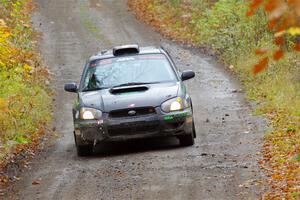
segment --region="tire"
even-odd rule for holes
[[[76,145],[77,151],[77,155],[80,156],[88,156],[92,154],[93,150],[93,145]]]
[[[88,156],[92,154],[93,150],[93,146],[92,144],[88,144],[80,145],[78,143],[77,138],[74,131],[75,146],[76,144],[77,154],[79,156]]]
[[[193,135],[195,139],[196,137],[196,131],[194,121],[193,119]]]
[[[192,128],[193,133],[193,137],[196,138],[196,130],[194,122],[194,116],[193,119],[193,125],[192,123],[193,129]],[[193,115],[194,111],[193,113],[193,109],[192,100],[191,102],[192,114]]]
[[[194,145],[194,133],[190,133],[192,134],[181,136],[179,137],[180,145],[181,146],[190,146]]]

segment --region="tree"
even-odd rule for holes
[[[293,46],[292,49],[296,51],[300,52],[300,42],[299,38],[300,34],[300,25],[299,21],[300,13],[300,0],[252,0],[249,6],[249,11],[247,12],[247,16],[251,16],[255,14],[260,7],[263,7],[268,16],[268,29],[274,32],[274,43],[278,48],[272,54],[272,59],[276,61],[280,60],[284,56],[285,50],[286,52],[287,41],[291,41]],[[258,49],[255,53],[260,56],[263,56],[259,62],[259,63],[255,65],[253,69],[253,73],[256,74],[260,72],[265,69],[268,65],[270,59],[269,56],[264,56],[271,50],[265,49]]]

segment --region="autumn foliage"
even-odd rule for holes
[[[35,47],[36,34],[32,30],[30,22],[30,15],[34,6],[31,0],[0,0],[0,93],[0,170],[8,162],[21,152],[31,151],[37,147],[40,138],[44,133],[45,124],[50,120],[50,110],[51,112],[49,91],[45,85],[48,78],[48,72],[43,66]],[[5,180],[0,177],[0,185]]]
[[[270,0],[255,0],[251,1],[243,0],[196,1],[192,0],[128,0],[129,5],[138,18],[149,24],[165,36],[174,40],[200,47],[209,53],[213,52],[226,66],[230,66],[229,70],[235,73],[244,84],[249,99],[257,102],[257,112],[264,115],[268,120],[269,126],[263,143],[262,158],[259,163],[267,177],[267,189],[261,199],[300,199],[300,193],[300,114],[300,55],[296,52],[300,51],[299,36],[299,27],[297,19],[299,15],[299,0],[292,1]],[[259,76],[253,76],[254,72]]]
[[[277,50],[273,51],[272,56],[273,60],[277,61],[283,58],[285,50],[287,49],[286,44],[286,40],[292,41],[293,48],[292,49],[296,51],[300,51],[300,42],[298,37],[300,36],[300,25],[299,21],[300,13],[300,0],[252,0],[252,2],[249,6],[249,10],[247,13],[248,16],[253,16],[256,11],[261,7],[263,8],[268,17],[268,23],[267,28],[271,30],[274,34],[274,44],[277,45]],[[267,67],[268,61],[266,58],[262,58],[262,60],[258,64],[253,67],[253,73],[256,74],[261,71]],[[257,50],[256,52],[262,52],[261,50]],[[265,49],[262,51],[266,53]],[[259,53],[257,53],[257,55],[262,55]]]

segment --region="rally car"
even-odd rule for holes
[[[193,78],[196,74],[190,70],[180,72],[176,67],[169,54],[161,47],[140,47],[137,45],[125,45],[115,47],[109,50],[104,50],[93,56],[86,63],[79,86],[74,83],[65,84],[65,91],[77,93],[77,98],[74,104],[73,110],[74,132],[75,142],[78,155],[82,156],[91,154],[95,145],[102,142],[117,141],[121,141],[133,139],[159,137],[175,136],[179,139],[180,145],[185,146],[193,145],[196,135],[194,122],[192,101],[190,96],[183,81]]]

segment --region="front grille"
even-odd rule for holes
[[[157,120],[158,121],[144,122],[135,122],[125,123],[118,125],[108,127],[108,134],[111,136],[130,135],[141,134],[145,133],[149,133],[159,131],[159,121]]]
[[[119,110],[115,110],[110,112],[109,115],[109,117],[114,118],[128,117],[137,116],[148,115],[157,113],[153,107],[143,107],[141,108],[131,108]],[[134,115],[130,114],[131,111],[134,111],[135,113]]]

